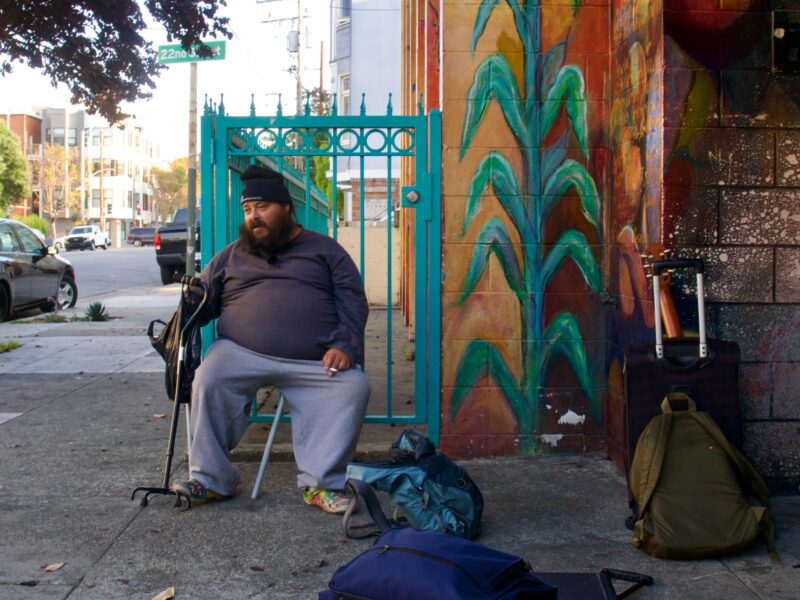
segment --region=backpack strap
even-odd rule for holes
[[[672,412],[668,401],[670,394],[663,401],[661,406],[663,414],[653,418],[647,426],[648,436],[640,436],[636,451],[640,450],[646,455],[650,455],[650,462],[640,470],[641,480],[637,477],[637,484],[633,492],[638,499],[638,513],[640,517],[646,509],[654,492],[659,478],[666,452],[667,443],[671,429]]]
[[[643,517],[655,490],[660,475],[664,460],[672,422],[672,411],[669,403],[670,399],[684,399],[685,394],[675,392],[667,395],[661,403],[662,414],[655,417],[649,422],[637,443],[634,458],[644,456],[649,457],[649,461],[641,466],[637,463],[637,469],[631,469],[631,491],[637,502],[638,513],[634,520],[632,539],[636,548],[640,546],[645,538]]]
[[[349,505],[344,515],[342,525],[346,537],[353,539],[361,539],[375,535],[376,531],[370,531],[366,533],[356,533],[352,530],[365,526],[350,526],[349,521],[359,502],[359,495],[364,501],[373,523],[378,527],[378,534],[383,533],[391,528],[392,524],[383,512],[379,501],[374,491],[370,485],[359,479],[351,478],[347,480],[346,485],[351,491],[353,495],[353,500]]]

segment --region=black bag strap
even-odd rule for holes
[[[617,580],[629,582],[633,584],[616,595],[616,599],[622,599],[627,597],[642,587],[652,585],[654,580],[651,576],[646,575],[634,572],[609,568],[601,569],[601,575],[607,578],[611,584],[611,580]]]
[[[379,534],[391,529],[393,525],[383,512],[379,501],[374,491],[370,485],[359,479],[351,478],[347,480],[346,485],[351,491],[353,495],[353,500],[349,505],[343,517],[342,527],[346,537],[353,539],[361,539],[375,535],[375,531],[370,531],[366,533],[356,533],[352,530],[359,528],[356,526],[350,526],[349,521],[359,502],[359,495],[364,501],[368,511],[373,522],[378,529]]]

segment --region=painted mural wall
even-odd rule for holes
[[[612,166],[610,199],[608,203],[609,273],[609,288],[614,301],[610,311],[607,341],[607,399],[606,426],[609,457],[624,465],[624,394],[623,371],[625,346],[653,340],[654,308],[641,254],[644,248],[662,239],[661,216],[662,209],[664,93],[663,28],[663,6],[661,0],[614,0],[612,7],[611,48],[611,95],[608,127]]]
[[[746,450],[774,489],[797,491],[800,478],[800,263],[800,21],[800,6],[789,0],[407,0],[405,9],[416,32],[406,91],[413,102],[439,78],[438,101],[443,112],[443,243],[442,447],[457,456],[607,449],[610,457],[621,460],[624,347],[653,339],[653,305],[640,252],[655,242],[681,255],[705,258],[709,335],[738,342],[742,353],[741,390]],[[697,329],[693,286],[678,276],[672,286],[686,331]]]
[[[721,2],[670,0],[664,10],[665,110],[664,137],[664,199],[663,224],[667,240],[685,256],[702,256],[708,266],[709,334],[737,341],[741,350],[741,389],[745,450],[774,489],[797,493],[800,482],[800,319],[800,57],[800,2],[777,0],[744,0]],[[687,301],[683,313],[686,321],[695,318]]]
[[[443,61],[442,65],[444,254],[443,261],[443,370],[442,447],[456,456],[595,449],[603,444],[603,410],[605,382],[605,283],[602,275],[604,199],[607,194],[608,149],[604,133],[608,60],[608,5],[579,1],[546,3],[513,2],[443,2]]]

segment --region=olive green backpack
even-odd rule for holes
[[[764,537],[773,560],[777,559],[774,547],[774,530],[766,486],[751,463],[730,444],[708,413],[697,411],[693,400],[683,393],[670,393],[661,403],[662,414],[653,418],[643,431],[637,443],[630,471],[630,486],[638,511],[631,543],[655,557],[673,559],[707,558],[743,551],[759,537]],[[670,403],[674,399],[688,402],[688,410],[673,412]]]

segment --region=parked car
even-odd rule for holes
[[[154,239],[156,230],[155,227],[136,227],[130,229],[127,235],[126,242],[135,246],[140,246],[150,244],[154,244]]]
[[[87,249],[94,250],[97,246],[106,250],[110,244],[109,238],[106,233],[101,231],[97,225],[83,225],[72,228],[66,237],[65,244],[66,250],[73,250],[78,249],[83,250]]]
[[[39,308],[44,311],[53,311],[56,307],[69,308],[75,306],[78,296],[74,269],[70,262],[56,255],[54,248],[46,246],[36,234],[27,226],[15,220],[0,218],[0,322],[6,319],[11,312],[33,308]]]
[[[177,208],[171,221],[157,229],[154,245],[157,263],[159,265],[161,280],[164,285],[177,281],[186,270],[187,232],[187,224],[188,208]],[[196,271],[200,272],[200,236],[201,214],[198,206],[196,211],[194,237],[195,254],[194,259]]]

